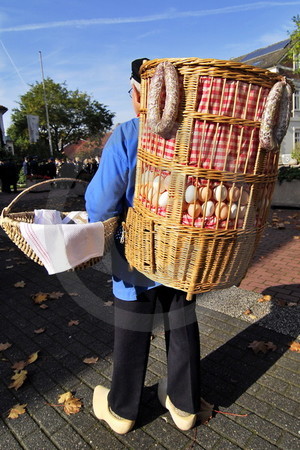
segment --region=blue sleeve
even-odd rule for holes
[[[128,164],[126,146],[126,140],[123,133],[122,126],[118,126],[112,134],[103,151],[98,170],[89,184],[85,194],[86,208],[90,222],[103,221],[115,216],[119,216],[123,212],[124,198],[128,181]]]

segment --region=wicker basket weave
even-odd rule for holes
[[[44,181],[31,186],[23,191],[16,197],[13,200],[7,207],[2,210],[0,218],[0,225],[9,237],[25,255],[40,265],[43,265],[43,263],[26,241],[22,235],[20,229],[20,222],[33,223],[34,219],[34,212],[20,212],[12,213],[11,209],[24,195],[37,188],[43,187],[50,183],[59,182],[67,182],[88,184],[87,182],[82,180],[70,178],[59,178]],[[104,254],[110,249],[114,235],[118,222],[118,217],[113,217],[103,222],[104,228]],[[101,260],[101,257],[94,257],[70,270],[77,270],[89,267],[95,264]],[[69,213],[63,212],[61,214],[63,218]]]
[[[146,62],[141,69],[142,88],[139,137],[134,207],[129,209],[125,225],[126,235],[126,257],[130,264],[151,279],[186,292],[189,300],[193,294],[239,284],[245,274],[265,224],[277,175],[278,157],[279,152],[267,152],[259,146],[259,128],[267,96],[271,88],[280,78],[271,72],[243,64],[227,61],[188,58],[184,59],[162,59]],[[170,61],[179,72],[180,98],[176,134],[167,140],[151,131],[147,122],[147,105],[151,80],[158,64],[164,61]],[[196,193],[187,205],[187,188]]]

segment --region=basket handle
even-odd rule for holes
[[[78,182],[88,184],[88,182],[84,180],[72,178],[55,178],[40,182],[28,187],[15,197],[7,207],[3,208],[2,212],[1,213],[1,218],[5,217],[10,211],[13,205],[22,197],[27,193],[32,190],[38,186],[39,186],[58,181],[63,181]]]

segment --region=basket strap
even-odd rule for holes
[[[84,180],[72,178],[54,178],[38,183],[37,183],[27,188],[14,198],[10,204],[2,210],[1,215],[2,220],[10,211],[13,205],[15,205],[19,199],[32,190],[39,186],[40,186],[58,181],[60,182],[63,181],[76,182],[88,184],[88,182]]]

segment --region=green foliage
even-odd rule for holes
[[[18,184],[19,185],[25,185],[26,183],[26,174],[25,176],[24,172],[22,168],[19,173]]]
[[[283,181],[287,181],[289,182],[293,180],[300,180],[300,167],[291,167],[281,166],[278,173],[278,179],[279,183],[282,183]]]
[[[295,29],[290,33],[291,44],[291,48],[289,52],[289,56],[293,58],[297,55],[300,59],[300,15],[296,15],[292,19],[295,25]],[[299,69],[296,71],[299,72]]]
[[[45,81],[45,88],[47,100],[52,144],[55,153],[61,151],[64,145],[75,142],[80,139],[84,139],[92,135],[102,135],[111,128],[114,114],[109,111],[106,106],[93,99],[87,94],[76,90],[74,91],[68,90],[65,83],[60,84],[56,83],[48,77]],[[49,156],[48,130],[45,109],[44,93],[43,84],[37,82],[31,85],[29,91],[20,97],[19,106],[13,109],[12,118],[12,125],[8,128],[7,132],[13,141],[17,152],[22,155],[28,154],[29,155]],[[39,128],[40,138],[36,144],[30,144],[29,139],[27,123],[27,114],[39,115]]]
[[[300,163],[300,143],[296,143],[296,144],[291,154],[292,158],[298,161],[296,162],[299,163]]]

